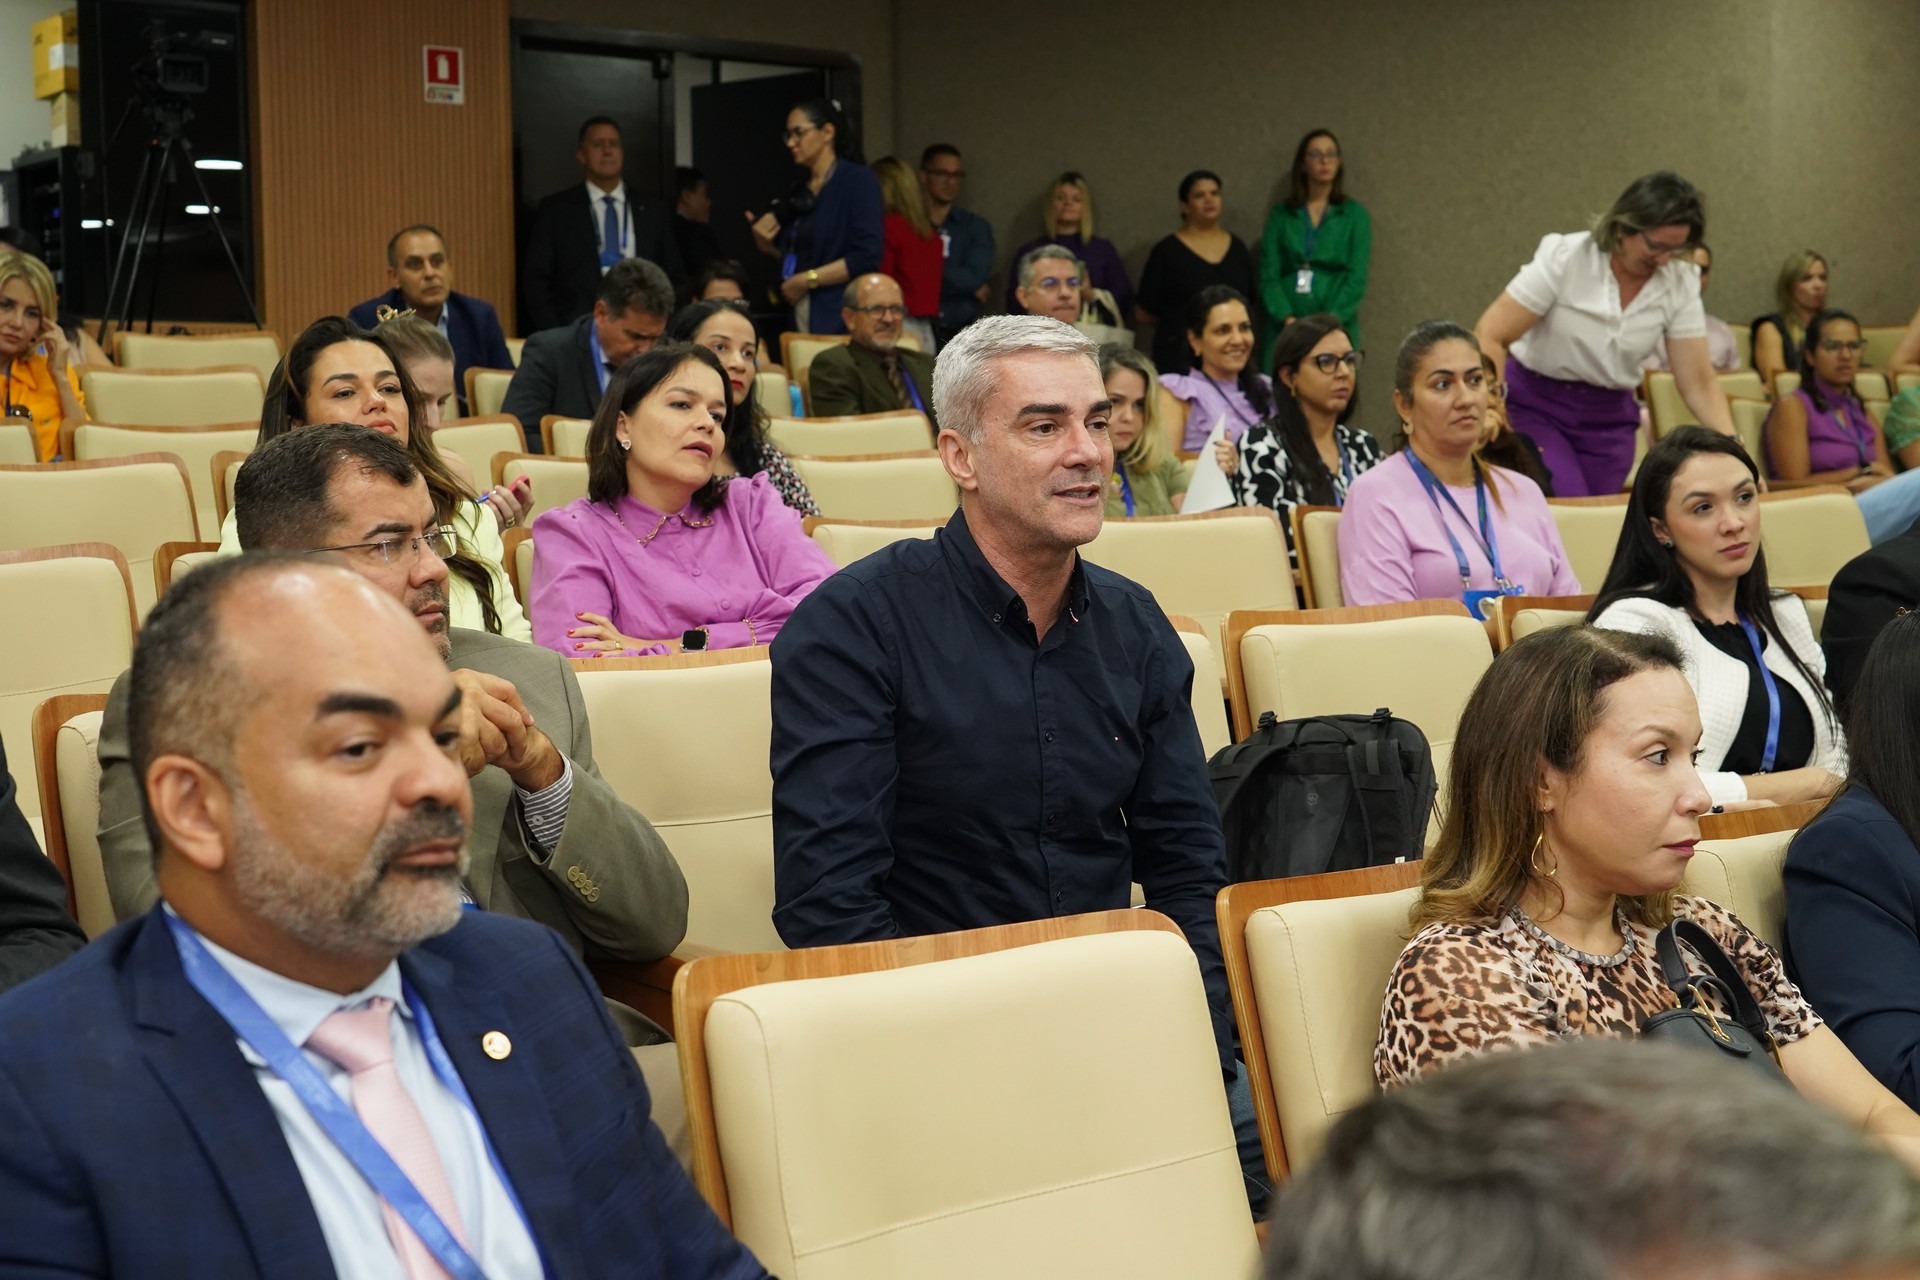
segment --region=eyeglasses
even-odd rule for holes
[[[1340,160],[1341,153],[1335,149],[1330,151],[1309,151],[1304,154],[1304,159],[1311,161]]]
[[[1665,244],[1654,240],[1647,231],[1642,230],[1637,233],[1643,241],[1648,251],[1655,256],[1670,256],[1688,251],[1692,246],[1690,241],[1683,241],[1677,244]]]
[[[908,313],[904,305],[894,304],[883,304],[864,307],[848,307],[850,311],[877,319],[904,319]]]
[[[956,180],[964,179],[967,175],[965,169],[943,169],[928,167],[923,167],[922,172],[933,178]]]
[[[1064,287],[1077,290],[1083,285],[1082,277],[1076,275],[1064,278],[1056,277],[1049,277],[1043,278],[1036,282],[1039,287],[1050,290]]]
[[[1363,362],[1364,352],[1356,349],[1342,354],[1324,353],[1311,357],[1312,364],[1323,374],[1332,375],[1343,364],[1349,373],[1356,372]]]
[[[1834,340],[1823,340],[1819,345],[1820,350],[1829,353],[1842,353],[1857,354],[1863,351],[1867,344],[1861,340],[1848,341]]]
[[[796,140],[809,132],[817,130],[820,126],[812,125],[804,125],[785,129],[782,134],[783,140],[789,142]]]
[[[452,527],[441,526],[412,537],[398,537],[362,543],[312,549],[309,554],[363,551],[368,557],[388,566],[398,563],[410,565],[419,560],[423,546],[437,558],[445,561],[454,554],[457,544],[457,533]]]

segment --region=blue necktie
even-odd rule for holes
[[[610,267],[621,260],[620,221],[616,207],[615,197],[610,193],[603,197],[603,226],[602,230],[603,246],[601,262],[604,267]]]

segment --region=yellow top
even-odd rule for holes
[[[43,462],[53,460],[58,451],[63,412],[59,391],[46,355],[35,353],[15,360],[7,367],[4,396],[0,402],[9,417],[18,417],[17,410],[25,408],[31,416],[38,459]],[[76,398],[84,408],[78,375],[70,363],[66,373]]]

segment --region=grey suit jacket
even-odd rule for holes
[[[590,313],[568,325],[535,333],[526,340],[520,364],[509,382],[501,410],[519,420],[529,441],[529,451],[538,452],[542,417],[551,413],[570,418],[592,419],[602,396],[591,353],[588,330],[593,321]]]
[[[890,412],[900,409],[897,397],[876,356],[850,342],[821,352],[808,367],[808,395],[811,415],[817,417]],[[932,396],[934,356],[900,347],[898,353],[903,371],[918,391],[936,435],[938,428]]]
[[[573,783],[562,839],[551,855],[543,858],[526,831],[513,783],[501,768],[489,766],[471,779],[474,809],[470,840],[469,889],[482,909],[535,920],[557,930],[579,955],[646,962],[668,955],[685,937],[688,895],[684,877],[663,841],[643,816],[619,800],[594,765],[590,728],[578,683],[567,661],[551,650],[485,633],[453,628],[450,667],[493,675],[513,683],[536,723],[572,761]],[[123,920],[147,910],[157,898],[152,852],[141,814],[140,785],[128,756],[127,703],[129,676],[124,673],[111,690],[100,734],[101,791],[100,842],[115,917]]]

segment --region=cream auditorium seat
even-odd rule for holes
[[[1516,641],[1536,632],[1558,626],[1581,625],[1595,598],[1593,594],[1575,596],[1507,596],[1495,598],[1494,606],[1495,651],[1503,651]]]
[[[1734,399],[1729,401],[1737,437],[1755,464],[1764,474],[1768,468],[1765,438],[1765,425],[1772,410],[1771,404],[1763,401],[1747,399]]]
[[[834,458],[816,458],[794,455],[789,459],[825,517],[832,520],[875,521],[943,519],[951,515],[958,503],[958,493],[936,452],[922,451]]]
[[[164,597],[173,582],[195,569],[221,557],[218,541],[167,542],[156,549],[153,561],[156,597]]]
[[[1220,695],[1224,680],[1214,646],[1214,638],[1207,628],[1192,618],[1178,616],[1170,618],[1194,667],[1190,696],[1191,704],[1204,756],[1209,759],[1232,742],[1224,700]]]
[[[1828,606],[1829,588],[1822,586],[1800,586],[1787,589],[1800,596],[1806,609],[1814,637],[1818,641],[1823,636],[1824,620]]]
[[[1245,1280],[1258,1264],[1204,993],[1190,949],[1167,918],[1145,909],[1068,917],[965,933],[691,962],[676,986],[675,1003],[698,1186],[765,1267],[788,1280],[1044,1280],[1097,1276],[1105,1280]]]
[[[137,615],[143,617],[155,598],[152,564],[155,549],[167,542],[198,540],[191,488],[181,462],[172,454],[153,453],[89,462],[66,462],[27,467],[0,467],[0,551],[80,543],[105,543],[118,549],[131,574]]]
[[[1303,603],[1309,609],[1344,607],[1344,598],[1340,575],[1337,535],[1341,508],[1328,506],[1296,505],[1289,510]]]
[[[776,365],[760,369],[755,376],[753,386],[755,403],[761,413],[772,416],[790,415],[796,411],[792,403],[791,384],[784,368]]]
[[[588,467],[585,459],[553,458],[540,454],[498,453],[493,456],[491,464],[492,482],[495,486],[511,486],[523,475],[529,478],[531,487],[529,508],[525,520],[528,525],[540,514],[568,504],[587,495]]]
[[[816,457],[842,457],[926,450],[933,447],[934,436],[928,419],[917,411],[800,419],[776,415],[767,422],[767,438],[786,454]]]
[[[1292,610],[1298,605],[1283,532],[1271,509],[1242,507],[1201,514],[1108,519],[1095,539],[1081,548],[1083,558],[1148,588],[1163,611],[1192,618],[1204,627],[1219,652],[1225,653],[1222,628],[1226,615],[1237,610]]]
[[[527,339],[521,338],[507,338],[505,341],[513,366],[517,369],[521,362],[523,350]]]
[[[531,530],[524,526],[515,526],[502,531],[503,551],[502,566],[524,611],[531,609],[530,597],[534,551]]]
[[[1643,374],[1642,396],[1647,409],[1655,437],[1660,438],[1681,425],[1698,425],[1698,421],[1681,396],[1674,375],[1669,372],[1648,371]]]
[[[500,414],[508,386],[516,371],[471,367],[464,371],[466,401],[470,414],[481,417],[490,417]]]
[[[29,422],[17,421],[0,421],[0,465],[30,465],[36,463],[38,459],[36,438],[33,427]]]
[[[282,357],[282,349],[278,336],[268,329],[204,335],[161,335],[122,331],[114,335],[114,361],[120,368],[132,370],[200,369],[218,366],[248,366],[258,371],[263,387]]]
[[[223,454],[245,456],[254,448],[259,430],[257,421],[208,428],[186,427],[125,427],[94,422],[62,425],[62,456],[73,461],[89,461],[161,452],[180,458],[192,486],[197,521],[202,538],[218,539],[224,512],[212,479],[212,459]]]
[[[0,736],[17,783],[20,806],[30,819],[40,816],[42,792],[36,781],[31,723],[35,708],[48,698],[64,694],[105,694],[131,661],[134,626],[131,583],[127,563],[115,548],[99,542],[0,552]]]
[[[897,541],[908,538],[929,539],[946,523],[946,516],[933,519],[886,521],[848,521],[817,517],[803,517],[803,527],[835,564],[843,568]]]
[[[689,892],[688,943],[730,951],[766,951],[782,945],[770,919],[774,900],[770,765],[771,718],[768,649],[761,647],[653,657],[578,660],[574,667],[594,730],[596,759],[607,782],[623,800],[645,815],[671,850],[686,879]]]
[[[1816,801],[1778,807],[1702,816],[1702,837],[1679,888],[1681,892],[1701,897],[1727,908],[1764,941],[1779,950],[1785,941],[1785,914],[1783,869],[1788,847],[1799,829],[1818,815],[1825,803]]]
[[[69,906],[89,938],[97,937],[115,924],[98,840],[100,771],[98,743],[107,694],[61,694],[37,705],[32,722],[35,766],[38,772],[43,835],[46,852],[69,885]]]
[[[1886,401],[1891,399],[1892,391],[1886,374],[1875,370],[1863,370],[1855,375],[1852,386],[1855,395],[1864,401]]]
[[[1895,395],[1920,386],[1920,373],[1909,373],[1900,374],[1896,376]]]
[[[1742,368],[1731,371],[1721,372],[1716,375],[1729,400],[1744,399],[1764,402],[1767,398],[1766,388],[1757,371],[1750,368]]]
[[[1559,532],[1569,563],[1583,590],[1597,592],[1603,583],[1617,546],[1627,509],[1628,496],[1624,494],[1548,499],[1549,511]]]
[[[1818,485],[1771,491],[1762,495],[1762,535],[1770,584],[1775,587],[1827,586],[1841,567],[1870,546],[1864,519],[1853,496],[1841,485]]]
[[[444,456],[456,456],[464,462],[476,490],[486,491],[494,456],[499,453],[518,453],[526,447],[526,437],[517,420],[508,415],[495,413],[491,416],[446,419],[432,434],[433,445]]]
[[[264,400],[263,382],[257,370],[249,365],[180,370],[128,370],[115,368],[85,367],[80,374],[89,419],[125,427],[142,426],[228,427],[234,424],[259,421]]]
[[[1231,614],[1225,623],[1229,697],[1236,741],[1251,733],[1261,713],[1271,711],[1279,721],[1333,714],[1368,714],[1382,707],[1419,727],[1429,741],[1440,798],[1446,797],[1448,766],[1462,708],[1493,657],[1488,631],[1458,600],[1429,600],[1376,606]]]
[[[1358,870],[1231,885],[1218,896],[1216,910],[1233,1005],[1268,1170],[1276,1181],[1304,1172],[1319,1157],[1331,1126],[1374,1094],[1372,1057],[1389,976],[1408,936],[1409,912],[1416,898],[1420,864],[1416,861]]]
[[[587,441],[592,424],[590,419],[565,418],[559,415],[550,414],[543,417],[540,426],[543,450],[549,457],[585,458]]]
[[[1801,380],[1801,375],[1794,371],[1784,371],[1775,375],[1774,384],[1775,391],[1774,398],[1776,402],[1789,396],[1798,390]]]

